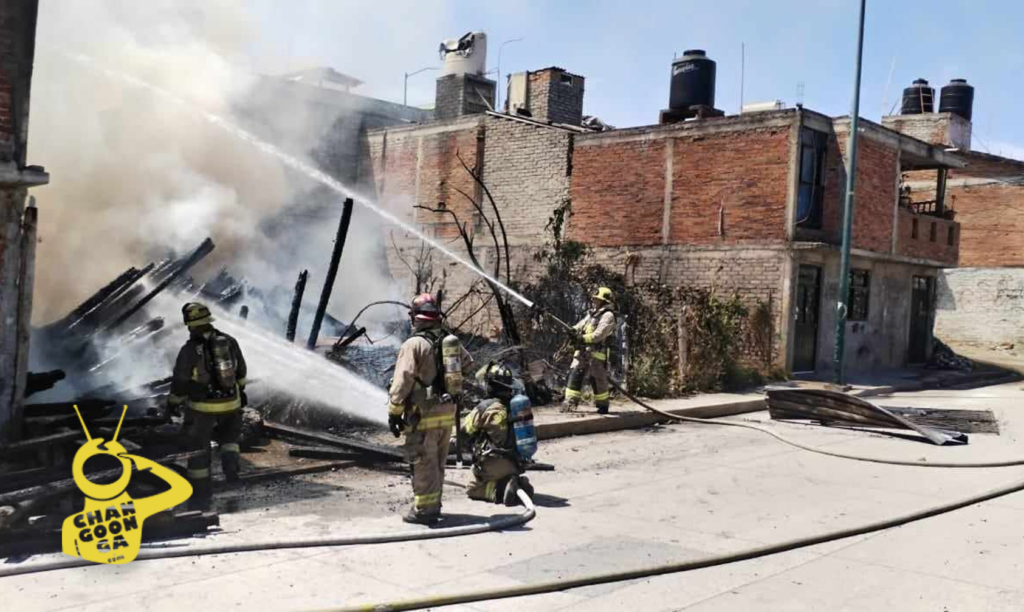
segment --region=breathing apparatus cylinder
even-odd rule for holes
[[[530,400],[526,395],[517,394],[511,400],[509,409],[515,435],[517,453],[524,459],[531,459],[537,450],[537,442]]]
[[[462,360],[462,350],[461,343],[455,335],[450,334],[442,339],[442,357],[445,373],[444,373],[446,393],[455,398],[462,393],[463,385]]]
[[[211,352],[213,364],[214,375],[222,389],[227,390],[234,390],[236,383],[236,377],[235,362],[231,352],[231,348],[230,341],[226,337],[219,335],[215,335],[211,342]]]

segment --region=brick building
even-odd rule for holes
[[[954,151],[962,166],[948,170],[944,192],[937,191],[935,182],[929,176],[911,172],[904,177],[904,199],[927,216],[955,219],[963,228],[960,243],[960,269],[942,271],[938,279],[935,334],[947,343],[989,347],[1024,342],[1024,192],[1024,161],[1017,160],[972,150],[971,123],[965,116],[946,112],[883,117],[883,124]]]
[[[28,188],[48,183],[48,176],[40,167],[28,165],[26,161],[30,95],[38,0],[7,0],[0,5],[0,316],[2,320],[0,327],[0,442],[13,440],[19,434],[28,356],[36,234],[37,211],[34,206],[27,207]]]
[[[485,229],[462,192],[481,201],[480,188],[464,170],[455,153],[482,176],[501,210],[518,265],[529,271],[529,254],[544,243],[546,221],[554,209],[570,199],[573,211],[568,235],[591,246],[598,260],[637,283],[648,279],[738,293],[750,304],[765,302],[774,314],[776,335],[775,364],[791,371],[825,370],[831,365],[838,275],[842,198],[845,181],[843,157],[850,122],[799,108],[599,132],[581,129],[583,79],[556,67],[509,77],[509,113],[469,114],[428,124],[369,131],[362,174],[387,206],[446,242],[458,238],[451,216],[415,208],[444,206],[478,234]],[[936,271],[957,264],[960,232],[957,222],[919,212],[900,199],[900,179],[905,172],[928,173],[937,192],[946,172],[963,164],[941,147],[864,120],[858,167],[858,193],[854,234],[847,363],[851,371],[894,366],[925,359],[930,351]],[[389,254],[392,274],[411,285],[412,267],[395,256],[403,250],[407,257],[413,244],[400,237]],[[457,266],[446,268],[448,294],[461,293],[473,279]]]

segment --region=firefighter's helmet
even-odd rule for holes
[[[441,315],[439,306],[433,296],[428,293],[422,293],[414,298],[411,305],[410,316],[419,321],[439,321]]]
[[[596,292],[592,297],[595,299],[600,300],[610,305],[612,304],[614,299],[614,295],[611,289],[607,287],[599,287]]]
[[[484,380],[487,386],[488,394],[494,397],[505,398],[511,398],[515,391],[513,375],[510,369],[506,366],[499,363],[489,364],[485,371]]]
[[[189,302],[183,306],[182,311],[184,323],[190,328],[192,328],[212,323],[214,319],[211,315],[210,310],[204,304],[196,302]]]

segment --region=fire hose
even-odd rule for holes
[[[992,490],[897,517],[848,528],[715,556],[636,569],[601,573],[575,578],[496,589],[489,589],[334,609],[341,611],[367,611],[408,610],[557,592],[569,589],[689,571],[753,559],[892,528],[953,511],[1024,490],[1024,481],[1018,481]],[[434,530],[355,537],[274,541],[167,550],[146,548],[137,558],[142,560],[220,554],[289,548],[299,548],[404,542],[476,534],[524,524],[536,517],[533,501],[520,489],[519,495],[526,508],[522,514],[512,517],[503,517],[485,524]],[[784,443],[804,450],[833,457],[891,465],[945,468],[992,468],[1024,465],[1024,460],[970,463],[933,462],[927,463],[894,460],[826,451],[796,442],[769,429],[750,424],[716,419],[701,419],[676,415],[653,407],[613,383],[614,387],[631,401],[670,420],[703,424],[715,424],[750,429],[767,434]],[[20,568],[0,569],[0,577],[90,565],[86,560],[69,559]],[[566,328],[571,327],[552,316],[548,315]]]
[[[406,542],[471,535],[511,528],[528,523],[536,516],[535,504],[525,491],[518,489],[517,493],[525,508],[523,512],[515,515],[498,517],[481,524],[466,525],[454,527],[344,537],[312,538],[288,540],[273,540],[256,542],[173,548],[167,547],[152,547],[141,550],[134,561],[224,554],[283,549],[346,546]],[[19,567],[0,568],[0,578],[47,571],[89,566],[96,564],[83,559],[69,558]],[[447,481],[446,484],[458,484]]]

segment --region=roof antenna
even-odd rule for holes
[[[78,407],[77,404],[74,404],[74,407],[81,423],[86,436],[88,441],[92,440],[91,436],[88,431]],[[119,426],[120,428],[120,423]]]

